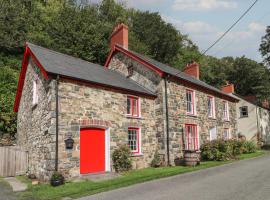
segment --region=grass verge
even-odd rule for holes
[[[43,184],[35,186],[32,186],[30,181],[25,177],[17,177],[22,181],[28,184],[29,187],[27,191],[18,194],[19,199],[25,199],[46,200],[48,199],[53,200],[57,200],[66,197],[76,198],[80,197],[94,194],[118,188],[123,187],[156,179],[175,175],[207,168],[217,166],[233,162],[235,161],[208,161],[206,162],[202,162],[201,165],[193,167],[176,166],[174,167],[150,168],[139,170],[135,170],[125,173],[121,176],[111,180],[107,180],[99,182],[86,181],[74,183],[74,182],[67,183],[64,185],[57,187],[52,187],[47,184]],[[244,154],[239,157],[240,160],[261,156],[266,153],[263,151],[257,151],[256,153]]]

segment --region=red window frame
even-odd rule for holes
[[[215,118],[215,108],[214,97],[212,96],[208,96],[207,101],[207,107],[208,113],[208,117],[213,118]],[[209,114],[209,106],[208,108],[209,104],[208,103],[209,99],[212,103],[211,104],[211,110]]]
[[[194,91],[192,90],[187,89],[186,92],[186,101],[187,105],[186,103],[186,109],[187,109],[186,113],[190,115],[194,115],[195,113],[195,98]],[[188,105],[187,94],[191,94],[191,112],[188,111]]]
[[[140,152],[140,128],[133,127],[129,127],[128,130],[128,145],[130,150],[132,154],[139,154]],[[129,133],[129,131],[136,131],[136,150],[132,150],[130,146]]]
[[[186,147],[185,146],[186,150],[199,150],[199,137],[198,133],[197,126],[196,124],[185,124],[185,129],[186,145],[185,143]],[[192,132],[193,130],[194,132],[194,133]],[[192,130],[191,132],[189,131]],[[193,138],[192,136],[193,133]]]
[[[139,100],[139,98],[137,97],[131,96],[127,96],[127,115],[130,116],[135,117],[139,117],[140,115]],[[130,106],[128,110],[128,107],[128,99],[130,102]],[[134,110],[134,105],[136,105],[136,112],[134,112],[135,108]]]

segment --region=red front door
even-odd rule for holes
[[[80,173],[83,174],[100,172],[104,172],[105,170],[105,130],[101,129],[93,128],[89,129],[81,129],[80,134]]]

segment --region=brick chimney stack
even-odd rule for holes
[[[186,74],[191,76],[197,79],[199,79],[199,72],[200,74],[199,69],[199,64],[194,61],[191,63],[186,65],[186,67],[184,69],[184,73],[186,73]]]
[[[227,84],[221,87],[221,91],[225,93],[234,93],[235,92],[234,88],[234,84],[229,84],[227,81]]]
[[[128,49],[128,26],[124,25],[126,24],[121,23],[119,24],[117,24],[114,28],[110,38],[110,48],[112,48],[117,44],[127,49]]]

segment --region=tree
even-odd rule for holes
[[[266,30],[266,32],[265,36],[262,37],[262,40],[260,45],[260,49],[259,49],[261,53],[264,58],[264,63],[270,67],[270,26],[268,26]]]

